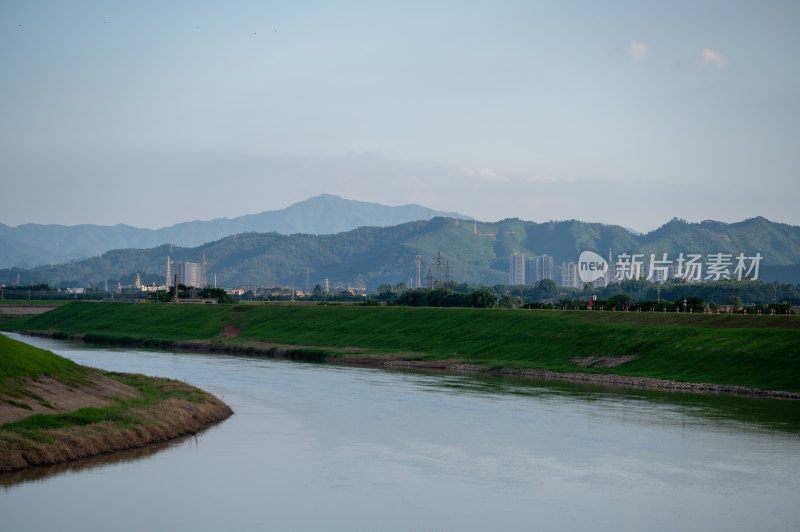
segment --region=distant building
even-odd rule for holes
[[[522,284],[532,285],[544,279],[555,280],[555,275],[553,257],[546,254],[539,256],[534,255],[527,257],[521,253],[515,252],[510,256],[509,269],[509,284],[515,285]]]
[[[669,278],[674,277],[677,271],[677,265],[670,265],[663,269],[659,268],[655,268],[652,274],[652,278],[649,280],[655,283],[662,283],[666,282]]]
[[[540,272],[539,257],[535,255],[526,258],[525,265],[525,284],[530,285],[537,283],[541,279]]]
[[[613,261],[611,249],[609,249],[608,260],[608,268],[605,276],[604,277],[604,284],[600,286],[608,286],[616,282],[616,263]]]
[[[555,281],[554,276],[554,268],[553,257],[546,254],[544,254],[539,257],[540,279],[538,280],[549,279]]]
[[[183,264],[184,270],[184,274],[183,278],[185,286],[197,287],[201,286],[201,263],[185,262]]]
[[[167,284],[170,286],[175,286],[175,283],[191,287],[201,287],[202,263],[171,261],[168,260],[167,267]]]
[[[604,275],[596,280],[592,282],[592,286],[596,288],[600,288],[608,286],[608,285],[613,277],[609,275],[609,271],[606,271]]]
[[[509,284],[514,285],[525,284],[525,256],[518,252],[514,252],[510,258],[510,271]]]
[[[580,279],[579,274],[578,264],[574,262],[567,263],[562,263],[561,268],[562,279],[561,286],[573,288],[583,288],[584,284]]]
[[[150,285],[142,285],[141,287],[141,291],[146,292],[150,292],[165,291],[169,288],[165,285],[157,285],[154,284]]]

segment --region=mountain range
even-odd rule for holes
[[[428,219],[435,216],[458,217],[458,214],[432,210],[417,204],[393,206],[344,199],[336,195],[322,194],[280,210],[269,211],[232,218],[219,218],[208,221],[190,221],[158,229],[148,229],[122,225],[106,226],[86,224],[73,226],[57,225],[26,224],[11,227],[0,223],[0,268],[19,267],[24,268],[75,261],[99,255],[113,249],[149,248],[168,243],[179,246],[193,247],[239,233],[250,232],[275,232],[286,235],[299,233],[308,234],[333,234],[352,230],[362,226],[392,226],[411,221]]]
[[[167,256],[174,261],[199,262],[204,253],[207,260],[207,283],[229,287],[252,286],[293,286],[299,289],[329,281],[332,286],[363,285],[374,290],[380,283],[417,283],[416,254],[421,254],[420,272],[423,282],[429,269],[435,272],[438,254],[441,275],[458,282],[486,285],[508,283],[509,256],[516,251],[529,255],[551,254],[557,267],[562,262],[576,261],[581,251],[592,250],[604,256],[611,252],[615,257],[621,253],[667,254],[675,260],[678,253],[762,254],[760,280],[800,283],[800,227],[777,223],[758,217],[735,223],[708,221],[693,224],[676,218],[648,234],[637,235],[622,227],[574,220],[540,223],[511,219],[488,223],[439,216],[429,220],[418,220],[385,227],[367,226],[333,234],[239,233],[193,247],[164,244],[146,249],[118,249],[80,261],[25,270],[11,269],[0,270],[0,282],[13,283],[19,278],[21,284],[44,282],[56,286],[77,286],[131,284],[138,272],[147,283],[165,283]]]

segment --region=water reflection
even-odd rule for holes
[[[470,394],[491,400],[504,396],[515,396],[534,399],[540,403],[571,401],[601,408],[632,412],[638,418],[657,415],[661,423],[674,419],[680,419],[681,424],[723,425],[751,430],[776,431],[800,434],[800,401],[785,399],[774,399],[715,393],[693,393],[678,391],[653,390],[613,385],[541,379],[483,375],[454,375],[435,371],[402,369],[393,371],[420,378],[411,380],[415,385],[429,393],[461,395]],[[382,386],[383,380],[376,377],[372,384]],[[624,409],[617,408],[622,404]]]
[[[0,487],[7,488],[14,485],[33,482],[40,482],[54,476],[85,471],[90,472],[96,472],[106,467],[146,459],[162,451],[180,446],[198,446],[203,435],[207,431],[218,425],[218,423],[200,430],[197,434],[183,436],[167,442],[152,444],[144,447],[117,452],[55,465],[29,467],[21,470],[9,472],[0,472]]]
[[[85,365],[182,379],[224,398],[237,414],[202,436],[197,446],[188,441],[152,454],[5,487],[0,496],[3,529],[19,531],[59,528],[105,529],[111,521],[117,530],[165,529],[328,530],[576,530],[721,530],[790,529],[799,522],[800,464],[799,402],[616,388],[580,383],[539,381],[485,376],[386,371],[228,356],[99,349],[39,339],[29,339]],[[91,500],[93,512],[85,512],[86,500]],[[131,501],[144,510],[131,513]]]

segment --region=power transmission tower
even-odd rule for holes
[[[435,269],[435,283],[437,288],[441,286],[444,272],[444,264],[441,255],[439,251],[437,251],[437,256],[434,263]]]
[[[463,248],[463,278],[462,280],[465,284],[467,281],[467,253],[466,248]]]
[[[204,249],[202,253],[201,277],[201,288],[206,288],[207,286],[206,271],[206,264],[207,266]]]

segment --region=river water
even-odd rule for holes
[[[502,378],[385,371],[235,356],[95,348],[80,344],[11,335],[84,364],[115,371],[136,372],[185,380],[225,399],[236,415],[196,436],[175,443],[63,467],[0,475],[0,529],[9,531],[42,530],[380,530],[799,530],[800,518],[800,402],[660,392]]]

